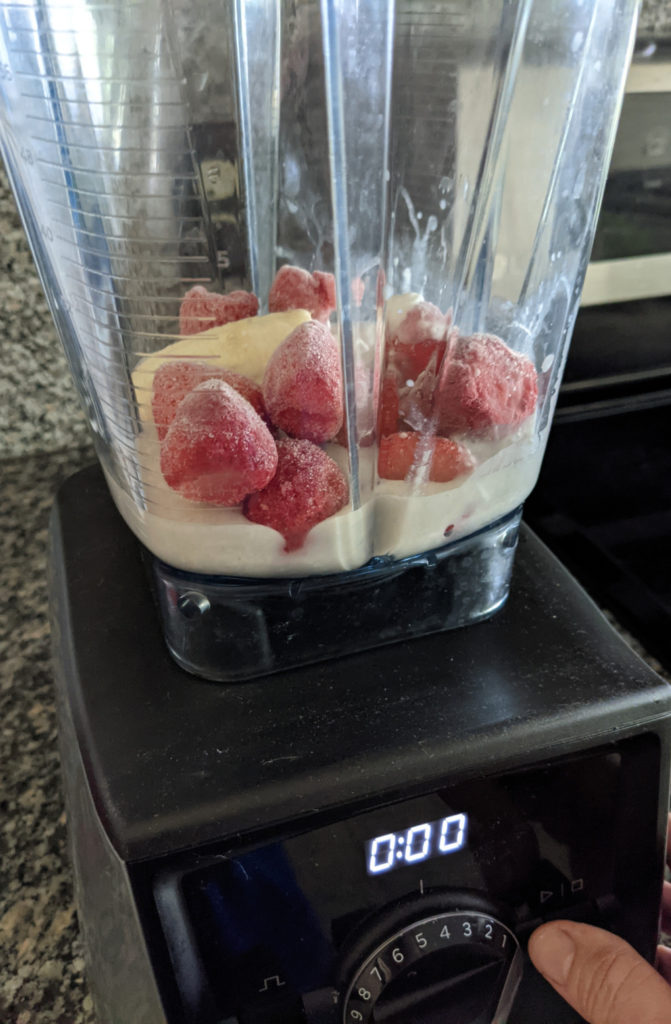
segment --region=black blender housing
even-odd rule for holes
[[[137,543],[111,502],[100,468],[90,467],[63,485],[52,516],[50,573],[64,774],[79,905],[93,994],[101,1018],[156,1024],[337,1024],[344,972],[366,934],[377,934],[409,899],[452,905],[467,897],[493,907],[524,949],[530,930],[547,917],[567,916],[602,924],[621,934],[649,959],[654,958],[664,857],[671,749],[671,690],[619,637],[574,580],[525,526],[521,532],[510,598],[498,615],[471,627],[387,645],[232,686],[187,677],[167,653]],[[459,851],[371,876],[365,866],[371,840],[458,812],[469,817],[469,842]],[[579,1019],[541,980],[527,960],[509,1024],[571,1024]]]

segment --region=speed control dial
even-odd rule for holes
[[[508,927],[492,915],[482,911],[458,909],[418,918],[398,929],[374,949],[357,968],[346,990],[342,1004],[343,1024],[504,1024],[521,976],[521,955],[516,937]]]

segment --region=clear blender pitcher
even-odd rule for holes
[[[239,679],[488,617],[507,596],[522,505],[536,481],[586,268],[633,37],[635,0],[308,0],[17,0],[1,3],[0,74],[3,155],[46,292],[94,433],[99,458],[117,507],[146,550],[168,647],[183,666],[210,679]]]

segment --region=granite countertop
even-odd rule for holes
[[[5,1024],[95,1024],[83,974],[84,965],[73,900],[71,871],[66,849],[66,825],[60,781],[49,637],[45,564],[48,516],[53,495],[61,480],[94,459],[91,447],[5,460],[0,466],[3,500],[0,509],[0,563],[3,568],[3,585],[0,595],[0,746],[1,780],[0,813],[0,1023]]]

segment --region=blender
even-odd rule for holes
[[[359,649],[480,621],[501,607],[508,593],[522,505],[537,478],[588,257],[632,41],[634,0],[574,3],[566,11],[548,2],[301,2],[49,2],[2,5],[2,147],[8,171],[116,506],[143,546],[168,648],[184,669],[214,680],[242,680]]]
[[[101,462],[63,485],[51,522],[50,588],[62,759],[77,896],[93,998],[101,1024],[572,1024],[578,1018],[534,973],[524,952],[527,937],[541,921],[562,915],[612,928],[652,960],[657,934],[671,759],[671,700],[667,688],[610,629],[584,593],[519,520],[538,473],[588,256],[634,30],[632,0],[483,0],[468,4],[450,0],[27,0],[0,4],[0,83],[3,153],[40,272],[92,427]]]

